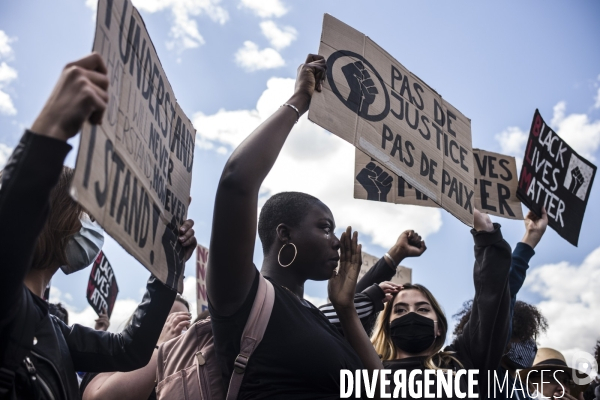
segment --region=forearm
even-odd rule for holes
[[[37,239],[44,226],[47,217],[49,194],[58,181],[64,160],[71,147],[64,142],[48,138],[26,131],[10,158],[2,173],[0,192],[0,307],[3,313],[14,308],[14,302],[26,274],[29,270]]]
[[[284,106],[276,111],[247,137],[233,152],[225,166],[221,179],[218,190],[231,190],[234,194],[250,192],[256,196],[262,183],[274,164],[290,132],[298,118],[298,114],[290,107]],[[302,114],[306,109],[307,99],[302,99],[299,95],[293,95],[288,102],[296,106]]]
[[[370,340],[362,326],[354,307],[346,308],[342,308],[336,307],[336,311],[346,338],[361,360],[365,368],[371,372],[377,369],[383,369],[383,365]]]
[[[127,400],[147,400],[155,386],[157,365],[157,350],[155,350],[148,364],[142,368],[128,372],[121,372],[100,374],[93,379],[86,388],[83,396],[83,400],[110,400],[114,399]]]
[[[65,335],[76,370],[92,372],[125,371],[130,371],[141,368],[149,362],[176,295],[175,291],[170,290],[155,277],[151,277],[148,282],[146,294],[134,313],[132,322],[119,334],[98,331],[77,325],[70,327]]]
[[[396,273],[396,268],[386,257],[382,257],[358,282],[356,286],[356,291],[357,293],[361,292],[369,287],[374,284],[378,284],[382,282],[391,280]]]

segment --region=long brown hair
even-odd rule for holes
[[[69,190],[74,174],[74,169],[64,166],[59,178],[57,185],[50,192],[48,217],[45,225],[37,241],[36,247],[33,255],[32,268],[39,269],[45,269],[55,264],[62,265],[67,265],[66,248],[68,240],[73,234],[78,232],[81,228],[80,218],[83,211],[82,207],[70,197]]]
[[[426,359],[424,363],[425,367],[429,369],[440,369],[449,366],[452,361],[456,361],[460,366],[462,364],[453,356],[453,352],[439,352],[444,345],[448,328],[448,323],[445,315],[439,303],[427,288],[419,284],[415,284],[405,283],[403,287],[402,291],[413,289],[418,291],[425,296],[437,315],[437,324],[440,334],[435,340],[433,344],[433,354]],[[390,319],[393,307],[394,300],[399,292],[394,295],[393,299],[386,303],[383,311],[379,314],[371,339],[376,351],[380,356],[382,361],[395,360],[397,352],[391,337],[390,324]],[[438,365],[434,359],[440,360]]]

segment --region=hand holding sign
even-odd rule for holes
[[[548,225],[548,216],[545,208],[542,208],[542,215],[543,216],[539,217],[530,210],[527,214],[524,221],[526,229],[526,233],[521,241],[529,245],[533,248],[538,244],[545,232]]]
[[[79,132],[84,122],[88,120],[93,124],[99,124],[108,102],[107,90],[108,86],[107,70],[101,56],[95,52],[83,58],[66,65],[58,81],[40,114],[32,125],[31,130],[38,134],[65,141],[74,136]]]
[[[296,80],[294,96],[301,96],[303,101],[300,105],[297,104],[301,116],[307,109],[313,94],[315,90],[321,92],[322,82],[325,78],[326,67],[324,57],[319,55],[309,54],[307,57],[306,62],[299,67]]]
[[[490,232],[494,230],[493,224],[488,214],[480,212],[476,207],[474,210],[474,229],[479,232],[484,231]]]
[[[99,314],[99,318],[95,320],[95,325],[94,329],[97,330],[103,331],[107,331],[110,325],[110,321],[106,310],[105,308],[102,313]]]

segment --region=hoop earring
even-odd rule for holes
[[[280,249],[278,255],[278,262],[281,267],[287,267],[291,265],[294,261],[297,255],[297,249],[295,245],[294,244],[290,242],[283,245]],[[281,251],[282,251],[284,247],[288,245],[288,244],[293,246],[294,248],[295,253],[293,258],[291,262],[286,265],[282,264],[282,263],[280,260]]]

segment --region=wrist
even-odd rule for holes
[[[405,257],[404,253],[401,248],[397,247],[398,246],[394,246],[388,250],[387,254],[393,259],[394,267],[395,268],[400,264]],[[387,257],[385,258],[389,260]]]
[[[539,242],[541,238],[536,235],[532,235],[528,233],[526,233],[522,239],[521,242],[522,242],[528,245],[533,249],[534,249]]]
[[[295,92],[286,103],[293,105],[298,109],[300,116],[304,114],[308,110],[310,102],[310,95],[300,92]]]
[[[50,124],[46,125],[43,121],[36,120],[31,127],[30,131],[37,135],[44,136],[63,141],[68,141],[69,137],[63,129],[58,126],[54,124]]]

